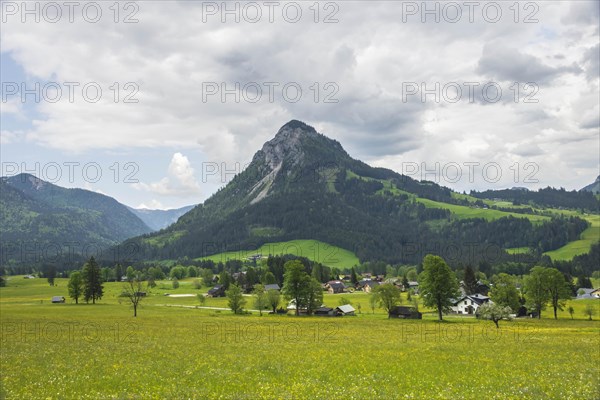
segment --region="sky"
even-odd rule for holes
[[[477,2],[346,1],[248,2],[152,1],[116,2],[3,2],[0,40],[2,93],[0,139],[3,176],[27,172],[64,187],[80,187],[104,193],[131,207],[174,208],[202,202],[244,168],[257,150],[291,119],[301,120],[341,143],[352,157],[420,179],[428,179],[458,191],[526,187],[532,189],[550,186],[576,190],[594,181],[600,172],[599,1]]]

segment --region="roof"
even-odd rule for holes
[[[452,300],[453,304],[456,305],[461,301],[465,299],[467,299],[471,300],[477,304],[480,305],[490,300],[489,297],[479,294],[475,294],[471,295],[468,295],[462,296],[457,299]]]
[[[347,304],[348,305],[343,305],[336,307],[336,309],[344,313],[350,313],[355,311],[355,310],[351,305]]]
[[[366,286],[370,286],[373,287],[379,285],[380,283],[376,281],[369,279],[363,279],[357,284],[362,287]]]
[[[391,309],[389,313],[391,314],[398,315],[409,315],[413,313],[418,312],[416,308],[412,307],[402,306],[396,306]]]
[[[53,296],[52,299],[52,301],[63,301],[65,298],[62,296]]]
[[[265,291],[272,290],[280,290],[280,286],[277,284],[265,284],[264,287]]]
[[[344,283],[343,283],[340,281],[330,281],[326,284],[330,287],[334,289],[344,289],[345,287]]]
[[[333,311],[333,308],[323,306],[318,308],[314,311],[317,312],[329,312]]]

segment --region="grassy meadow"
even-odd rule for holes
[[[293,240],[284,242],[266,243],[259,248],[254,250],[246,250],[221,253],[206,257],[216,262],[220,261],[225,262],[230,259],[238,259],[242,260],[252,255],[261,254],[264,256],[290,254],[307,257],[328,266],[341,268],[360,264],[359,260],[354,253],[345,249],[315,240]]]
[[[193,307],[199,303],[194,297],[171,297],[163,294],[196,294],[207,289],[193,289],[191,280],[184,280],[178,289],[172,289],[169,282],[160,282],[143,301],[137,318],[133,318],[131,308],[117,297],[123,283],[105,283],[105,296],[97,305],[50,304],[50,296],[66,294],[66,279],[57,279],[57,287],[51,287],[42,279],[25,280],[21,277],[10,277],[7,288],[0,288],[1,358],[0,397],[10,399],[53,399],[76,398],[103,399],[219,398],[226,399],[371,399],[375,398],[432,399],[600,399],[600,392],[596,361],[600,344],[600,322],[585,320],[582,309],[590,302],[600,308],[600,301],[570,301],[576,309],[574,321],[566,312],[560,313],[558,321],[550,319],[550,310],[544,312],[542,320],[522,319],[501,323],[498,331],[491,322],[467,317],[448,316],[445,323],[436,323],[433,315],[426,312],[423,320],[388,320],[382,310],[370,311],[367,294],[325,295],[325,304],[335,307],[341,295],[362,306],[362,313],[354,317],[331,318],[264,315],[234,315],[229,311]],[[207,299],[206,307],[226,307],[226,299]]]

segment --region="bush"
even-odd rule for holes
[[[177,278],[174,278],[172,282],[172,286],[174,290],[175,289],[179,288],[179,282]]]

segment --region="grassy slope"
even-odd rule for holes
[[[230,259],[244,259],[255,254],[261,254],[265,256],[271,255],[292,254],[305,257],[332,267],[347,268],[360,264],[355,254],[347,250],[322,242],[314,240],[293,240],[293,241],[270,243],[266,243],[258,249],[221,253],[206,257],[216,262],[220,261],[224,262]]]
[[[58,287],[49,287],[42,279],[30,280],[12,276],[8,287],[0,289],[0,320],[2,327],[0,398],[253,398],[343,398],[482,399],[600,398],[596,369],[590,367],[589,360],[600,344],[599,321],[587,322],[579,311],[573,322],[561,312],[559,321],[525,319],[502,323],[498,332],[490,321],[448,316],[445,324],[437,324],[429,314],[421,321],[388,320],[380,309],[371,315],[366,294],[343,295],[363,304],[362,313],[356,317],[332,318],[255,315],[236,316],[224,311],[158,306],[164,304],[194,303],[194,299],[168,298],[156,289],[145,299],[138,317],[134,319],[130,308],[115,297],[122,284],[106,283],[107,293],[99,305],[48,304],[49,295],[66,295],[66,279],[57,279]],[[333,306],[339,295],[326,295],[326,303]],[[183,285],[177,292],[190,293],[192,287]],[[589,302],[572,301],[579,309]]]
[[[577,255],[589,252],[591,245],[599,241],[600,239],[600,215],[587,215],[583,217],[590,222],[591,226],[586,229],[581,235],[581,239],[576,241],[571,242],[558,249],[544,253],[549,256],[554,260],[569,260]]]

